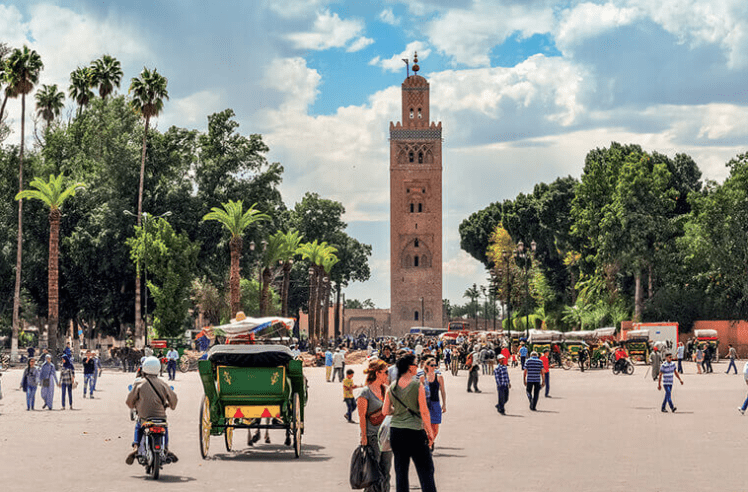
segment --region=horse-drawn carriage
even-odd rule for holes
[[[307,400],[307,383],[303,374],[302,361],[295,358],[289,347],[282,345],[236,344],[236,340],[259,342],[264,337],[255,335],[274,333],[278,330],[284,330],[293,325],[293,320],[269,319],[248,319],[216,328],[225,331],[228,344],[216,345],[209,350],[206,359],[199,361],[198,368],[205,394],[200,410],[200,450],[203,458],[208,457],[210,437],[223,435],[227,452],[234,449],[233,437],[235,429],[247,429],[250,434],[253,429],[281,429],[286,431],[286,445],[292,444],[296,458],[300,456],[302,435],[304,431],[304,410]]]

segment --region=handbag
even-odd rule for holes
[[[369,446],[358,446],[354,451],[351,460],[349,480],[352,489],[364,489],[380,482],[381,478],[378,462],[375,457],[374,450]]]
[[[368,421],[374,426],[378,426],[382,423],[385,418],[384,413],[383,415],[382,410],[381,408],[378,410],[370,413],[366,416]]]

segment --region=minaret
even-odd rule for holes
[[[414,57],[413,75],[408,75],[401,87],[402,97],[402,111],[401,122],[390,123],[390,149],[391,319],[392,335],[398,336],[407,332],[409,328],[419,326],[442,328],[442,140],[441,123],[429,122],[429,82],[419,74],[417,52]]]

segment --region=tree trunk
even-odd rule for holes
[[[0,106],[0,122],[4,121],[3,120],[3,117],[7,101],[9,96],[8,97],[7,91],[3,100],[2,106]]]
[[[653,268],[651,264],[649,264],[648,267],[648,299],[651,299],[653,296]]]
[[[231,265],[230,268],[230,277],[229,281],[230,285],[231,318],[235,318],[240,308],[240,265],[242,242],[241,237],[236,237],[231,239],[230,244]]]
[[[149,124],[149,117],[146,115],[145,124],[145,129],[143,137],[140,174],[138,195],[137,212],[137,226],[141,227],[142,211],[142,205],[144,186],[144,178],[146,154],[147,135]],[[141,288],[140,271],[139,264],[136,273],[135,298],[135,337],[139,337],[142,330],[141,297]]]
[[[341,335],[340,324],[341,319],[340,318],[340,303],[341,291],[342,287],[338,282],[336,285],[336,301],[334,307],[335,311],[334,316],[334,335],[336,339]]]
[[[282,317],[288,317],[288,305],[290,286],[290,274],[292,266],[291,262],[285,262],[283,267],[283,271],[284,277],[283,276],[282,297]]]
[[[642,317],[643,305],[643,289],[641,276],[641,272],[638,268],[635,274],[635,299],[634,322],[641,322]]]
[[[269,293],[270,285],[272,281],[272,273],[270,268],[263,268],[261,273],[262,279],[262,288],[260,302],[260,317],[268,316],[269,306]]]
[[[322,333],[322,325],[321,320],[322,312],[321,305],[323,301],[324,297],[324,287],[323,283],[324,275],[324,271],[321,266],[318,268],[317,281],[317,285],[316,289],[317,293],[317,301],[315,304],[315,322],[316,326],[315,329],[318,337],[322,340],[324,340]]]
[[[326,337],[329,337],[329,310],[330,302],[331,282],[328,282],[323,285],[324,291],[324,295],[322,308],[323,312],[323,329]]]
[[[54,340],[51,345],[53,349],[56,347],[56,342],[58,334],[59,312],[59,234],[61,214],[59,209],[52,209],[49,214],[50,228],[48,270],[48,313],[49,335],[50,341]]]
[[[17,360],[18,352],[18,338],[20,327],[20,299],[22,264],[22,208],[23,201],[18,199],[18,220],[17,243],[16,273],[14,291],[14,295],[12,321],[11,360]],[[19,161],[19,194],[23,189],[23,172],[25,137],[25,94],[21,94],[22,105],[21,120],[21,139]],[[55,344],[52,348],[57,348]]]
[[[308,304],[308,335],[312,343],[316,345],[315,320],[315,315],[316,311],[315,307],[316,301],[316,268],[310,275],[309,280],[310,294]]]

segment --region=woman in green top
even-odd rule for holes
[[[390,442],[393,453],[397,492],[409,492],[408,476],[410,460],[412,459],[418,475],[422,492],[436,492],[434,477],[434,467],[430,449],[434,438],[430,423],[430,417],[424,388],[416,378],[418,368],[413,354],[405,354],[396,362],[398,379],[389,386],[383,406],[383,414],[392,416],[390,431]]]

